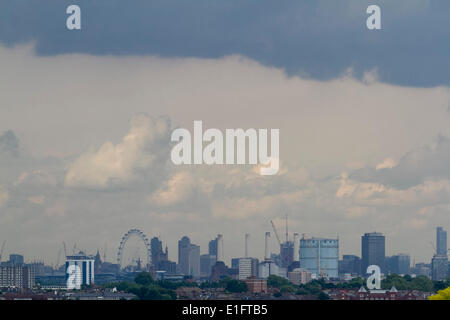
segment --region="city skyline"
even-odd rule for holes
[[[362,237],[361,248],[359,252],[346,252],[340,244],[338,244],[338,260],[342,260],[343,256],[357,256],[361,261],[361,270],[365,270],[365,266],[372,264],[379,265],[383,272],[385,268],[384,259],[393,256],[397,256],[406,255],[410,257],[410,266],[414,268],[414,263],[429,263],[434,255],[442,255],[447,256],[447,250],[439,252],[436,245],[431,242],[430,251],[431,256],[429,260],[416,260],[414,256],[409,252],[399,252],[393,251],[388,254],[385,248],[390,242],[385,240],[386,235],[376,231],[363,233]],[[186,258],[180,258],[180,243],[188,241],[188,246],[193,246],[198,252],[198,260],[203,255],[213,255],[216,257],[214,261],[223,261],[226,265],[231,266],[233,259],[242,258],[255,258],[261,261],[265,261],[265,248],[264,239],[257,247],[263,250],[263,254],[260,256],[252,254],[252,250],[248,250],[248,256],[245,255],[247,243],[245,243],[246,237],[251,235],[247,233],[243,236],[242,246],[243,254],[232,256],[226,256],[224,248],[222,254],[223,259],[218,260],[214,250],[217,250],[217,240],[220,235],[222,243],[222,247],[225,248],[223,235],[219,234],[214,238],[206,241],[207,246],[196,245],[190,237],[186,235],[177,240],[178,244],[176,248],[171,248],[162,240],[160,236],[151,237],[152,247],[155,240],[165,249],[161,251],[165,258],[178,264]],[[60,247],[64,246],[64,250],[68,251],[68,256],[82,252],[93,257],[96,251],[105,262],[117,263],[117,249],[114,255],[114,248],[111,247],[112,255],[106,259],[106,253],[100,248],[90,251],[74,245],[73,248],[69,245],[67,250],[65,240]],[[382,248],[382,253],[378,253],[379,249],[375,249],[375,255],[381,254],[383,261],[379,260],[381,258],[370,258],[365,262],[364,257],[369,247],[364,248],[365,239],[369,236],[383,237]],[[42,262],[47,263],[47,265],[57,267],[52,260],[46,260],[38,257],[28,258],[25,254],[15,251],[8,252],[4,247],[2,252],[3,262],[6,256],[25,256],[25,263]],[[271,236],[269,242],[269,252],[273,255],[281,255],[279,244],[275,239],[275,236]],[[327,238],[312,236],[306,236],[306,234],[302,234],[302,238],[297,238],[299,251],[302,250],[301,239],[307,239],[308,241],[325,239]],[[443,233],[446,241],[447,230],[439,225],[436,229],[436,244]],[[308,251],[306,257],[316,258],[316,256],[312,255],[307,249],[302,249]],[[141,256],[142,252],[139,252],[139,259],[147,258],[145,253]],[[291,243],[294,238],[288,235],[287,241]],[[442,241],[440,246],[448,247],[446,242]],[[153,265],[154,255],[160,252],[151,252]],[[58,251],[59,259],[61,254],[61,247]],[[143,232],[138,229],[130,229],[129,231],[137,230],[139,232]],[[285,246],[284,238],[281,247]],[[63,260],[61,260],[59,266],[63,265]],[[301,259],[304,254],[297,256]],[[198,275],[200,275],[200,264],[199,266]],[[145,232],[141,234],[145,237]],[[7,244],[6,239],[3,244]],[[106,245],[103,249],[107,249]],[[281,259],[279,263],[283,263]]]

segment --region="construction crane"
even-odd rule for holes
[[[2,246],[0,252],[0,263],[2,261],[2,257],[6,241],[5,239],[2,244]]]
[[[433,242],[431,241],[430,243],[434,251],[434,254],[437,254],[437,251],[435,246]]]
[[[60,250],[59,248],[58,253],[56,264],[55,269],[58,269],[59,268],[60,258],[61,252],[61,248]]]
[[[313,250],[311,246],[308,246],[309,251],[310,249],[311,254],[316,261],[316,262],[318,266],[318,270],[320,276],[321,270],[320,261],[319,257],[317,257]]]
[[[324,268],[321,267],[320,258],[317,256],[316,255],[312,249],[312,247],[310,246],[308,246],[313,257],[316,261],[317,263],[319,276],[320,278],[324,278],[325,275],[327,270],[327,264],[324,265]]]
[[[271,221],[272,227],[273,229],[278,242],[281,247],[281,242],[277,231],[275,225],[273,221],[271,219],[270,223]]]

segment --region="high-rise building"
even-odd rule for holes
[[[307,239],[303,238],[300,241],[300,267],[312,273],[314,277],[338,278],[338,269],[339,247],[339,239],[313,238]]]
[[[436,232],[436,252],[432,259],[431,266],[431,271],[432,279],[437,281],[446,279],[448,275],[448,267],[447,244],[447,232],[441,227],[437,227]]]
[[[448,257],[444,255],[435,255],[432,259],[431,268],[432,279],[436,281],[440,281],[446,279],[448,275]]]
[[[418,276],[419,275],[423,275],[429,277],[431,277],[431,264],[421,263],[416,263],[410,271],[411,274],[414,275]]]
[[[238,279],[240,280],[244,280],[250,277],[258,277],[258,259],[254,258],[241,258],[239,259],[238,272]]]
[[[24,264],[24,259],[23,255],[17,254],[10,254],[9,263],[14,266],[19,266]]]
[[[183,236],[181,240],[178,241],[178,265],[179,273],[186,275],[190,274],[189,273],[189,253],[191,242],[190,244],[190,240],[187,236]]]
[[[210,240],[208,244],[208,251],[209,255],[213,256],[217,256],[217,237],[216,239]]]
[[[208,251],[209,255],[214,256],[216,257],[217,261],[222,261],[223,259],[223,237],[221,234],[217,234],[219,235],[214,239],[210,241],[209,240]]]
[[[389,273],[403,275],[409,274],[411,266],[410,265],[410,256],[405,254],[400,254],[390,257],[386,257],[385,262],[385,267],[387,272]]]
[[[0,266],[0,288],[8,288],[10,287],[24,289],[30,289],[34,287],[35,283],[35,269],[31,266],[27,266],[23,265],[18,265]]]
[[[352,275],[360,275],[361,273],[361,260],[358,256],[354,255],[343,255],[343,259],[339,261],[339,275],[349,274]]]
[[[436,254],[439,255],[443,255],[447,256],[447,232],[441,227],[437,227],[436,232]]]
[[[181,274],[188,275],[195,277],[200,277],[200,248],[198,245],[192,244],[187,236],[184,236],[178,243],[178,261],[179,271]]]
[[[292,263],[294,259],[294,243],[291,241],[286,241],[280,245],[280,266],[285,268],[289,267]]]
[[[216,263],[216,257],[213,255],[208,254],[204,254],[200,256],[200,275],[203,277],[210,277],[213,265]]]
[[[90,285],[94,283],[95,258],[80,251],[78,254],[72,255],[66,257],[66,281],[68,288],[73,289],[80,289],[82,285]]]
[[[200,277],[200,246],[193,244],[191,244],[191,246],[189,254],[189,275],[194,276],[192,277],[196,278]]]
[[[362,275],[366,275],[367,267],[371,265],[375,265],[380,266],[381,272],[385,272],[385,237],[382,233],[373,232],[371,233],[365,233],[362,237]]]
[[[239,266],[239,259],[241,258],[232,258],[231,261],[231,269],[235,269],[238,270]]]

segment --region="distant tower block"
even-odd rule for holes
[[[223,261],[223,238],[222,234],[218,234],[217,239],[217,261]]]
[[[269,242],[270,238],[270,232],[266,232],[265,237],[265,260],[270,260],[270,246]]]
[[[294,233],[294,254],[293,261],[299,261],[299,235],[298,233]]]

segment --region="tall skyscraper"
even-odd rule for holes
[[[436,254],[439,255],[447,255],[447,232],[442,228],[444,227],[437,227],[436,232]]]
[[[280,245],[280,261],[281,267],[287,268],[291,265],[294,259],[294,243],[291,241],[286,241]]]
[[[208,246],[208,251],[209,255],[218,257],[217,256],[218,247],[217,242],[218,244],[217,237],[216,239],[210,240]]]
[[[179,273],[186,275],[190,275],[194,277],[200,277],[200,246],[193,244],[191,244],[190,239],[185,235],[178,243],[178,257]]]
[[[223,237],[221,234],[217,234],[219,235],[214,239],[210,241],[209,242],[208,251],[209,255],[214,256],[216,257],[217,261],[222,261],[223,259]]]
[[[189,255],[189,275],[194,276],[192,277],[196,278],[200,277],[200,246],[193,244],[192,243],[190,248]]]
[[[378,265],[383,273],[385,270],[385,236],[380,233],[375,232],[371,233],[365,233],[362,237],[362,275],[366,275],[367,267],[371,265]]]
[[[432,279],[437,281],[446,279],[448,275],[448,267],[447,244],[447,232],[441,227],[437,227],[436,232],[436,252],[432,259],[431,267]]]
[[[182,239],[178,241],[178,265],[179,271],[181,274],[188,275],[189,273],[189,253],[191,242],[190,244],[190,240],[187,236],[183,236]]]

